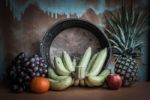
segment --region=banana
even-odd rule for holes
[[[76,74],[76,78],[81,80],[85,78],[86,73],[85,72],[86,68],[84,67],[78,67],[77,65],[75,73]]]
[[[64,66],[62,61],[60,57],[55,57],[54,59],[55,69],[57,74],[60,75],[64,76],[68,76],[70,73]]]
[[[54,90],[61,91],[59,90],[64,90],[70,86],[72,85],[72,78],[69,76],[63,80],[59,81],[54,80],[50,79],[49,80],[49,81],[51,85],[51,89]]]
[[[78,67],[86,67],[87,69],[87,66],[90,60],[92,53],[91,47],[88,47],[85,52],[82,58],[81,59],[79,64]]]
[[[75,79],[72,78],[72,81],[71,86],[74,85]]]
[[[101,75],[95,76],[88,76],[87,79],[91,84],[95,86],[99,86],[103,85],[104,82],[106,78],[110,73],[110,70],[104,69],[106,70],[104,70],[99,74]]]
[[[79,80],[77,79],[75,80],[73,85],[76,86],[80,85],[79,84]]]
[[[103,83],[105,79],[101,77],[91,76],[89,76],[87,80],[93,85],[95,86],[99,86],[103,85]]]
[[[66,51],[63,51],[63,54],[62,59],[65,66],[67,70],[71,71],[69,72],[74,72],[75,70],[75,68],[73,64],[69,55]]]
[[[73,58],[73,64],[75,68],[77,64],[77,62],[75,58]]]
[[[80,80],[85,78],[86,74],[86,69],[92,54],[92,52],[91,47],[88,47],[85,52],[83,56],[80,61],[79,65],[76,67],[76,71],[78,79],[80,79]]]
[[[94,54],[90,61],[86,70],[86,74],[88,74],[90,70],[93,66],[94,62],[95,61],[98,54],[97,52],[96,54]]]
[[[48,68],[48,78],[50,78],[56,80],[61,80],[67,78],[69,76],[58,76],[53,69],[54,68]]]
[[[97,76],[101,70],[103,66],[103,65],[105,62],[107,55],[107,48],[105,48],[101,50],[97,56],[95,61],[92,67],[87,75],[90,76]]]
[[[86,77],[84,80],[85,81],[85,85],[89,87],[93,87],[95,86],[91,84],[87,79]]]
[[[79,81],[80,86],[85,86],[85,84],[84,79],[83,79]]]

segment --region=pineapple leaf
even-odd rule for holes
[[[110,26],[113,31],[113,33],[116,33],[114,34],[119,33],[116,31],[118,31],[116,27],[116,24],[112,23],[114,22],[112,18],[110,18],[108,19],[105,15],[105,19],[106,18],[108,23],[109,23]]]
[[[126,20],[128,24],[129,21],[129,17],[128,10],[126,10],[125,14],[126,12]]]
[[[112,46],[112,50],[113,49],[117,50],[121,55],[123,52],[121,48],[120,50],[120,48],[116,46]]]
[[[124,44],[125,42],[125,37],[123,29],[119,26],[119,21],[116,19],[115,14],[114,16],[111,12],[110,15],[111,13],[111,18],[109,18],[109,19],[105,16],[107,18],[108,22],[113,30],[113,34],[114,33],[118,36],[122,38],[120,39]]]
[[[143,19],[139,25],[137,27],[137,32],[136,30],[137,34],[137,38],[139,36],[144,32],[148,31],[150,27],[150,26],[147,25],[148,23],[146,19],[147,19],[149,15],[148,15],[144,17],[143,18]]]
[[[150,30],[150,26],[143,26],[143,28],[138,32],[137,37],[141,36],[142,34],[142,33],[146,32]]]
[[[140,48],[145,44],[143,42],[139,42],[135,44],[134,48],[136,49]]]
[[[110,29],[105,28],[105,29],[109,34],[112,38],[113,36],[114,41],[118,42],[121,48],[124,49],[125,49],[125,44],[123,44],[119,37],[115,34],[114,34],[110,31],[108,30]]]
[[[117,15],[116,17],[112,12],[108,12],[110,13],[114,23],[118,23],[117,24],[121,25],[121,23],[119,19],[119,15],[117,19]]]
[[[114,45],[119,47],[118,43],[111,39],[109,41]]]
[[[124,26],[125,20],[125,12],[126,12],[124,0],[122,0],[121,15],[121,21],[123,28],[124,30],[125,28],[125,24]]]
[[[121,18],[122,20],[121,16],[121,12],[119,8],[117,15],[119,17],[117,17],[122,27],[122,25]]]
[[[122,28],[118,25],[117,25],[119,30],[120,30],[119,34],[120,33],[121,40],[123,41],[123,43],[127,42],[125,40],[125,34]]]
[[[146,11],[141,11],[138,7],[138,9],[134,7],[133,2],[133,0],[131,0],[131,5],[128,9],[127,7],[124,3],[125,0],[122,0],[122,5],[121,9],[118,10],[117,13],[114,13],[110,12],[111,16],[110,18],[105,17],[109,25],[109,28],[107,29],[105,28],[106,32],[107,30],[108,35],[110,38],[109,42],[110,41],[111,45],[112,43],[113,54],[119,55],[118,54],[122,53],[122,54],[126,53],[130,55],[133,55],[130,53],[135,53],[136,55],[137,51],[135,50],[139,50],[143,44],[143,42],[141,42],[138,40],[141,35],[145,32],[149,30],[150,30],[150,26],[148,24],[147,20],[150,16],[149,11],[147,15],[145,12]]]
[[[135,26],[135,27],[139,24],[140,24],[141,21],[140,20],[143,14],[143,11],[139,12],[137,12],[136,18],[136,22],[135,20],[133,26]],[[142,19],[143,19],[143,18],[142,17]]]
[[[130,47],[128,48],[133,48],[134,44],[134,38],[130,37],[131,41],[130,43]]]

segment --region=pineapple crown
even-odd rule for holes
[[[112,46],[112,50],[114,55],[118,56],[119,55],[131,55],[133,57],[139,57],[141,53],[140,52],[141,48],[143,44],[143,42],[139,40],[139,37],[144,33],[150,29],[149,25],[148,24],[147,20],[149,16],[150,15],[143,11],[138,8],[135,9],[133,6],[133,0],[131,2],[131,4],[129,8],[125,6],[124,0],[122,0],[122,5],[121,9],[118,10],[117,13],[115,13],[109,12],[110,16],[111,17],[108,17],[105,15],[106,20],[108,24],[108,28],[107,26],[105,29],[108,35],[109,38],[110,36],[110,39],[109,39]]]

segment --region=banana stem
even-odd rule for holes
[[[77,79],[79,79],[80,80],[85,78],[86,67],[76,67],[76,73]]]

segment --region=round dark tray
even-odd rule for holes
[[[108,51],[108,55],[104,65],[105,67],[108,63],[110,59],[111,55],[111,53],[110,44],[106,35],[102,33],[100,29],[93,24],[85,20],[77,19],[66,19],[58,22],[46,32],[44,36],[40,45],[40,50],[42,57],[44,57],[46,60],[49,66],[52,66],[50,58],[50,54],[49,51],[52,43],[55,37],[61,32],[66,29],[76,27],[85,29],[89,31],[95,35],[99,41],[101,46],[101,48],[105,48],[105,47],[109,48]]]

